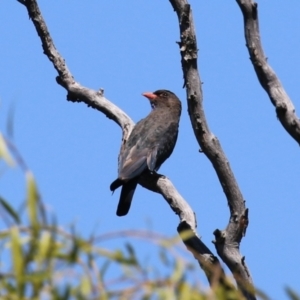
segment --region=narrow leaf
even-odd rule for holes
[[[8,148],[5,140],[2,134],[0,132],[0,158],[2,158],[5,160],[8,165],[13,166],[15,165],[15,163],[10,154],[8,150]]]
[[[91,283],[88,277],[87,276],[83,276],[82,280],[81,281],[80,287],[82,295],[86,297],[90,295],[92,289],[91,287]]]
[[[18,215],[14,209],[13,209],[11,205],[0,196],[0,204],[9,215],[13,218],[15,222],[19,224],[20,223],[20,219]]]
[[[101,279],[104,279],[104,277],[106,273],[106,272],[108,269],[111,263],[111,262],[110,260],[106,260],[103,264],[100,270],[100,275]]]
[[[27,173],[26,171],[27,191],[27,202],[29,219],[31,224],[34,229],[36,229],[38,225],[38,196],[36,184],[33,175],[29,170]]]
[[[13,268],[17,283],[18,292],[19,296],[23,295],[24,287],[24,263],[22,250],[21,241],[18,228],[15,226],[11,228],[11,240],[12,252],[11,250],[12,256]]]
[[[170,278],[173,282],[177,282],[178,281],[182,278],[184,270],[184,267],[182,261],[179,260],[175,262],[175,267],[173,271],[173,273],[170,277]]]
[[[49,232],[44,232],[41,237],[39,241],[38,248],[38,252],[36,258],[39,263],[43,263],[45,259],[47,259],[50,252],[50,248],[52,247],[52,243],[51,238],[52,240],[51,233]]]
[[[300,296],[296,294],[296,292],[289,287],[286,287],[285,290],[291,300],[300,300]]]

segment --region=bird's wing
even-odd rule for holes
[[[141,174],[147,167],[147,149],[139,149],[136,145],[129,150],[129,153],[125,153],[123,158],[122,159],[122,163],[120,167],[119,174],[119,178],[122,180],[126,180],[131,179]]]
[[[159,147],[157,146],[153,148],[152,151],[149,151],[147,157],[147,164],[148,168],[150,171],[154,171],[156,167],[157,157],[157,152]]]
[[[126,161],[122,161],[122,166],[119,174],[119,178],[124,180],[133,178],[141,174],[145,169],[149,169],[150,171],[154,171],[156,166],[158,146],[156,146],[150,150],[146,148],[147,149],[138,149],[138,147],[133,147],[128,154],[125,160]]]

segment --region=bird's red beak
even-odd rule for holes
[[[150,100],[155,100],[153,99],[157,98],[157,95],[153,94],[155,93],[148,92],[144,92],[146,93],[141,94]]]

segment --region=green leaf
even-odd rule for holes
[[[171,262],[169,256],[168,258],[168,253],[165,248],[160,248],[159,252],[159,256],[162,263],[166,266],[167,266],[167,267],[171,265]]]
[[[111,262],[110,260],[106,260],[103,264],[100,270],[100,278],[103,280],[107,270],[108,270],[109,266],[110,266]]]
[[[136,266],[137,264],[137,262],[134,258],[130,257],[126,257],[122,251],[120,250],[116,250],[110,255],[110,259],[122,264],[127,265],[131,265]]]
[[[76,238],[75,238],[73,242],[72,248],[69,254],[69,258],[68,259],[70,263],[74,263],[77,262],[78,258],[80,254],[80,250],[81,250],[78,242]]]
[[[56,287],[54,286],[52,290],[52,298],[50,299],[57,300],[66,300],[70,299],[71,291],[71,286],[68,284],[62,288],[60,287]]]
[[[133,247],[130,243],[125,243],[125,246],[127,250],[130,255],[130,256],[135,257],[135,251]]]
[[[19,224],[20,223],[20,219],[18,215],[14,209],[13,210],[12,206],[0,196],[0,204],[11,217],[13,218],[15,222]]]
[[[178,260],[175,263],[175,267],[173,273],[170,278],[173,282],[177,282],[178,281],[182,278],[184,270],[184,267],[182,261]]]
[[[191,299],[191,291],[192,291],[190,286],[185,282],[181,282],[178,287],[177,294],[177,298],[182,299]]]
[[[129,258],[132,263],[133,264],[137,266],[139,266],[139,264],[136,256],[135,251],[133,247],[130,243],[126,243],[125,246],[128,252],[129,256]]]
[[[52,274],[48,271],[39,271],[35,272],[29,273],[24,276],[25,280],[35,284],[39,283],[40,284],[41,284],[46,280],[50,278]]]
[[[89,296],[92,290],[90,279],[87,276],[83,276],[80,284],[80,288],[82,295],[86,297]]]
[[[175,296],[173,289],[169,288],[167,289],[163,289],[159,288],[157,291],[158,296],[159,294],[159,299],[163,299],[170,300],[176,299]]]
[[[37,229],[38,223],[38,202],[39,198],[38,195],[37,188],[33,175],[30,171],[26,171],[27,191],[27,202],[29,219],[33,229]]]
[[[3,239],[7,238],[9,235],[10,234],[9,231],[4,231],[0,232],[0,240]]]
[[[5,160],[8,165],[13,166],[15,165],[15,163],[10,154],[8,150],[8,148],[5,140],[2,134],[0,132],[0,158],[2,158]]]
[[[25,264],[24,264],[22,248],[21,243],[21,237],[20,237],[18,228],[14,225],[11,229],[11,242],[12,252],[11,250],[12,258],[14,275],[15,275],[17,283],[17,287],[19,296],[22,296],[24,291],[24,273]]]
[[[291,289],[292,288],[286,287],[285,290],[291,300],[300,300],[300,296],[296,294],[296,292]]]
[[[43,233],[39,241],[37,254],[36,259],[38,263],[42,263],[46,258],[47,260],[51,247],[52,249],[52,238],[51,233],[47,231]]]

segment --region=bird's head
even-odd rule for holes
[[[149,99],[152,108],[154,109],[159,108],[163,108],[167,107],[181,110],[181,103],[177,96],[173,93],[171,91],[165,90],[158,90],[154,92],[148,92],[141,94],[144,96]]]

